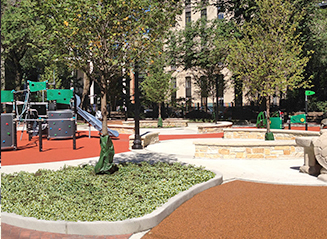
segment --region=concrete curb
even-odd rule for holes
[[[11,213],[2,212],[1,219],[2,222],[10,225],[28,229],[56,233],[68,234],[85,235],[120,235],[141,232],[152,228],[159,224],[161,221],[169,215],[182,204],[197,194],[212,187],[222,184],[223,180],[223,177],[220,172],[210,170],[217,175],[212,179],[206,182],[195,185],[186,191],[180,193],[169,199],[169,201],[151,213],[142,217],[113,222],[100,221],[92,222],[79,222],[53,221],[41,220],[29,217],[25,217]]]

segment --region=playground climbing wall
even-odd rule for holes
[[[15,142],[15,130],[13,122],[14,118],[14,114],[10,113],[3,113],[5,114],[1,114],[1,149],[11,148],[15,148],[16,147]]]
[[[69,138],[73,137],[75,120],[73,118],[73,111],[69,110],[63,110],[61,111],[48,111],[48,125],[49,123],[48,130],[48,137],[51,138]]]

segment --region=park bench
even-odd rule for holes
[[[119,111],[111,111],[110,114],[110,118],[113,119],[121,119],[125,118],[125,112]]]

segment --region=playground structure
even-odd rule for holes
[[[270,118],[270,128],[273,129],[283,129],[284,114],[280,111],[275,111],[277,112],[273,112]],[[267,119],[266,112],[264,111],[262,112],[260,112],[257,117],[256,127],[259,128],[266,128],[267,126]]]
[[[78,107],[80,100],[78,96],[74,93],[73,89],[48,89],[47,81],[41,82],[34,82],[28,81],[27,89],[19,91],[14,90],[10,91],[6,90],[1,92],[1,104],[5,104],[6,109],[4,113],[1,114],[1,149],[17,149],[17,124],[23,123],[21,138],[26,126],[26,131],[30,140],[35,136],[39,136],[39,151],[42,151],[42,137],[45,136],[49,139],[58,139],[73,138],[73,149],[76,149],[76,136],[77,114],[78,114],[97,130],[102,132],[102,122],[87,112]],[[31,92],[42,92],[42,102],[31,102]],[[119,134],[117,131],[108,129],[109,136],[118,138]],[[24,102],[17,101],[17,94],[24,94]],[[6,113],[8,104],[12,106],[12,113]],[[44,93],[46,93],[47,101],[44,101]]]
[[[291,123],[296,123],[307,124],[306,115],[307,114],[297,114],[299,115],[290,116],[288,121],[289,129],[291,129]],[[307,126],[306,129],[307,131]]]
[[[270,118],[270,128],[273,129],[282,129],[284,128],[283,124],[284,120],[284,116],[283,112],[279,111],[275,111]],[[297,115],[289,116],[289,119],[287,120],[288,128],[291,129],[291,124],[305,124],[307,123],[306,118],[306,114],[299,114]],[[259,128],[266,128],[267,126],[267,121],[266,112],[262,111],[264,112],[260,112],[257,117],[256,127]]]

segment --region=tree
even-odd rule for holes
[[[327,89],[327,48],[326,44],[327,40],[327,9],[318,7],[315,4],[313,14],[310,15],[310,23],[307,27],[307,34],[308,38],[305,47],[305,49],[314,51],[306,69],[309,74],[313,75],[312,82],[314,86],[313,90],[317,93],[315,95],[318,101],[326,101]]]
[[[321,98],[325,95],[324,91],[326,83],[323,71],[327,68],[320,62],[321,50],[324,49],[324,41],[320,42],[318,39],[323,35],[323,26],[326,22],[320,13],[321,9],[319,9],[318,4],[322,1],[316,0],[296,0],[292,2],[296,6],[295,8],[300,10],[305,8],[305,12],[303,17],[300,21],[297,29],[297,33],[301,33],[300,36],[301,42],[304,43],[303,50],[303,54],[306,55],[306,52],[314,52],[307,65],[305,70],[304,77],[306,80],[312,77],[312,81],[316,95]],[[218,0],[213,3],[219,10],[217,11],[224,13],[227,18],[237,24],[235,26],[243,24],[243,22],[249,22],[254,17],[255,17],[258,10],[258,5],[255,0]],[[286,98],[288,105],[292,107],[294,102],[304,101],[303,92],[303,90],[299,90],[288,91]],[[241,82],[241,80],[234,76],[234,80]],[[297,14],[296,10],[293,14]],[[315,34],[319,32],[319,36]],[[304,105],[304,102],[301,104],[297,105]],[[236,27],[235,31],[237,31]]]
[[[250,22],[246,22],[238,28],[242,34],[242,38],[235,38],[228,59],[231,70],[243,80],[243,87],[257,97],[263,97],[266,102],[267,121],[269,122],[270,118],[270,110],[271,97],[277,92],[285,92],[297,88],[308,86],[308,81],[303,80],[304,69],[310,57],[303,56],[303,43],[300,42],[300,35],[297,31],[299,24],[305,13],[305,9],[297,9],[295,4],[288,0],[257,0],[258,10],[253,18]],[[270,126],[271,125],[267,124],[267,137],[271,137]]]
[[[174,91],[175,90],[171,80],[172,78],[172,74],[166,71],[165,67],[168,66],[168,62],[167,52],[163,52],[163,45],[159,43],[155,48],[152,55],[149,59],[149,63],[145,77],[144,81],[141,84],[142,89],[146,98],[151,101],[158,104],[159,108],[159,124],[161,121],[161,104],[169,99]]]
[[[189,23],[184,29],[177,33],[177,41],[176,45],[172,40],[171,50],[177,52],[177,65],[182,66],[184,70],[192,70],[195,85],[198,87],[200,96],[205,98],[215,94],[216,83],[217,75],[221,74],[221,70],[225,68],[227,64],[226,59],[228,55],[230,38],[233,25],[224,19],[215,19],[211,21],[207,21],[204,17],[198,20],[198,21]]]
[[[59,52],[57,56],[64,60],[77,69],[82,69],[87,75],[89,79],[94,81],[98,84],[101,94],[102,133],[107,136],[107,103],[108,83],[125,68],[139,58],[150,49],[157,38],[168,28],[176,22],[176,15],[181,13],[182,1],[152,0],[130,0],[132,1],[118,0],[111,1],[105,0],[101,1],[95,0],[54,0],[44,1],[38,0],[38,11],[41,19],[47,28],[39,34],[43,37],[43,42],[56,52]],[[88,69],[89,61],[93,63],[93,72]]]
[[[239,24],[245,21],[250,21],[254,15],[256,11],[258,6],[257,5],[256,0],[218,0],[212,5],[215,5],[219,10],[219,11],[227,14],[229,19],[230,17],[235,23]]]
[[[35,10],[36,0],[1,0],[2,22],[2,30],[1,34],[2,40],[2,54],[5,65],[5,85],[6,89],[10,90],[14,89],[19,90],[25,82],[22,80],[27,80],[38,81],[41,77],[41,80],[49,80],[50,84],[55,78],[57,86],[69,87],[71,76],[71,70],[60,60],[53,61],[53,56],[54,52],[47,49],[45,45],[38,41],[38,33],[46,27],[39,20],[38,14]]]
[[[35,15],[33,11],[33,2],[29,0],[19,1],[1,0],[1,10],[2,14],[1,25],[2,55],[2,59],[5,63],[6,73],[6,89],[10,90],[15,89],[19,90],[22,83],[23,73],[22,59],[26,56],[26,54],[31,48],[29,44],[31,44],[33,40],[32,34],[36,27],[38,27],[35,21]]]

